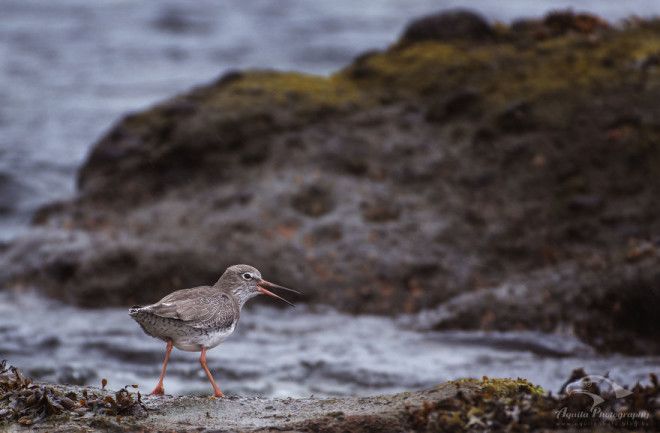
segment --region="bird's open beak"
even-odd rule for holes
[[[257,287],[259,292],[266,295],[279,299],[283,301],[293,307],[295,307],[294,304],[270,291],[269,289],[280,289],[288,291],[295,293],[300,294],[298,291],[291,289],[269,282],[262,279],[257,282]]]

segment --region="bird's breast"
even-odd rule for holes
[[[197,329],[196,332],[173,339],[173,345],[181,350],[188,351],[200,351],[202,346],[203,348],[210,349],[219,345],[225,340],[234,332],[237,322],[233,322],[231,326],[222,328]]]

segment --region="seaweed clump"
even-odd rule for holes
[[[660,391],[657,376],[651,374],[651,385],[636,384],[628,397],[608,400],[596,407],[593,400],[582,393],[566,393],[555,396],[523,379],[465,379],[452,382],[459,388],[454,396],[436,401],[425,401],[421,406],[408,409],[409,421],[415,431],[470,432],[474,431],[511,432],[535,431],[539,429],[557,430],[590,428],[595,431],[607,431],[611,428],[626,429],[657,429],[660,425]]]
[[[458,390],[455,396],[434,402],[424,402],[422,406],[410,411],[411,423],[416,431],[446,431],[450,432],[469,431],[524,431],[525,426],[532,426],[540,428],[552,428],[554,424],[554,416],[552,412],[555,407],[553,399],[545,395],[543,389],[523,379],[490,379],[485,376],[482,380],[466,379],[455,381]],[[476,392],[470,392],[476,387]]]
[[[146,415],[146,408],[142,402],[139,391],[135,394],[128,392],[128,386],[121,389],[113,394],[90,392],[84,388],[80,394],[73,392],[63,392],[55,387],[42,384],[33,383],[32,379],[24,376],[17,368],[9,366],[4,359],[0,364],[0,422],[14,422],[26,426],[32,425],[54,417],[67,419],[72,416],[79,417],[95,415],[103,415],[119,417],[123,416]]]

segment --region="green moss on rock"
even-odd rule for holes
[[[495,397],[499,398],[510,397],[521,393],[533,395],[543,395],[547,392],[540,386],[536,385],[523,378],[489,378],[485,376],[481,379],[467,378],[449,382],[454,383],[458,387],[468,385],[472,387],[476,386],[483,395],[491,398]]]
[[[308,104],[331,107],[339,107],[349,104],[359,102],[362,95],[355,84],[338,76],[328,77],[323,77],[297,73],[255,72],[246,75],[243,79],[234,81],[212,100],[211,106],[216,103],[222,108],[228,103],[235,107],[249,107],[264,100],[269,104],[274,104],[283,106],[298,104],[304,107]]]
[[[638,66],[651,56],[657,56],[660,51],[660,32],[654,26],[635,26],[621,30],[614,30],[596,35],[571,33],[539,41],[506,38],[494,43],[473,43],[463,40],[447,42],[425,41],[413,44],[397,45],[387,51],[365,57],[346,69],[343,74],[353,77],[363,87],[378,91],[387,90],[398,94],[419,96],[431,92],[440,93],[469,85],[483,93],[491,104],[503,106],[513,100],[545,98],[549,95],[566,91],[584,93],[600,86],[609,87],[639,80],[640,76]]]

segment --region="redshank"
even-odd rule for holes
[[[217,346],[233,333],[239,320],[241,310],[246,301],[260,294],[264,294],[282,300],[293,307],[292,303],[270,291],[269,289],[281,289],[297,293],[297,291],[271,283],[263,279],[259,271],[251,266],[242,264],[230,266],[213,286],[203,286],[175,291],[153,304],[145,306],[135,306],[129,309],[129,314],[142,328],[147,334],[166,342],[166,352],[160,376],[152,395],[164,395],[163,381],[170,355],[173,347],[186,351],[201,352],[199,361],[213,388],[215,397],[222,397],[223,393],[216,383],[206,363],[206,351]]]

